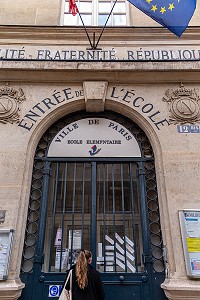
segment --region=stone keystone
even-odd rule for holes
[[[89,112],[100,112],[104,111],[105,101],[106,94],[107,90],[108,83],[107,82],[97,81],[86,81],[88,82],[83,82],[84,96],[85,94],[86,111]]]

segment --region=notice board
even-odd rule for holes
[[[0,280],[6,280],[8,275],[9,265],[11,251],[12,245],[14,229],[0,229]]]
[[[182,240],[184,252],[185,261],[186,269],[188,277],[196,278],[200,278],[200,210],[181,210],[179,211],[179,215],[181,230]]]

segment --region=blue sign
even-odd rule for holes
[[[177,128],[178,132],[181,133],[200,133],[200,126],[198,125],[178,125]]]
[[[49,293],[48,297],[59,297],[62,287],[62,285],[50,285],[49,288]]]

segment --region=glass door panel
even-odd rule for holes
[[[91,188],[91,166],[87,163],[78,163],[52,163],[52,171],[49,188],[49,195],[47,217],[45,236],[44,249],[45,257],[42,272],[65,272],[75,261],[77,253],[81,248],[90,249],[90,230],[91,226],[90,222]]]
[[[112,163],[108,164],[104,163],[100,164],[97,164],[97,263],[96,261],[97,269],[101,272],[115,272],[113,273],[122,272],[130,273],[141,272],[145,269],[142,262],[142,240],[141,223],[138,194],[138,186],[136,174],[136,164],[130,163]]]
[[[96,267],[100,272],[109,273],[111,272],[116,273],[120,272],[133,273],[145,271],[142,261],[142,240],[140,210],[138,195],[138,186],[136,174],[136,164],[132,163],[94,163],[92,168],[91,163],[79,162],[57,162],[52,164],[52,172],[49,187],[48,206],[44,248],[45,257],[42,272],[64,272],[75,262],[78,251],[83,248],[92,250],[96,257]]]

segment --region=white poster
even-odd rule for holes
[[[62,256],[61,269],[67,269],[69,254],[69,250],[67,249],[62,249]],[[61,253],[61,248],[56,248],[55,266],[55,269],[59,270],[60,269]]]
[[[183,211],[179,211],[179,213],[181,229],[183,245],[187,274],[189,277],[200,278],[200,211],[186,210],[181,210]]]
[[[185,221],[186,229],[188,237],[191,237],[200,238],[200,213],[195,212],[197,213],[192,212],[188,213],[188,212],[184,214],[185,216]]]
[[[0,229],[0,280],[6,280],[9,268],[9,264],[11,249],[12,245],[13,237],[14,230],[12,229],[8,230],[4,229]]]
[[[81,249],[81,241],[82,231],[80,230],[73,230],[73,238],[72,235],[72,230],[69,230],[69,237],[68,244],[68,248],[71,249],[71,245],[72,245],[72,249],[74,250],[78,250]],[[73,245],[72,242],[72,237],[73,239]]]

